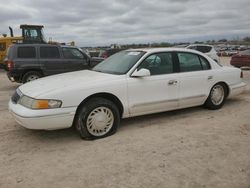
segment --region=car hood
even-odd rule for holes
[[[101,84],[106,82],[104,81],[108,81],[116,79],[122,76],[116,75],[103,73],[92,71],[86,70],[82,70],[84,71],[79,71],[67,73],[60,74],[46,77],[33,81],[27,83],[19,87],[20,91],[25,95],[35,98],[40,96],[41,95],[54,91],[58,89],[67,88],[71,88],[75,86],[80,86],[88,88],[96,84],[96,83]]]

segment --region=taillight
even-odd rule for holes
[[[7,70],[10,71],[13,69],[13,62],[9,60],[7,62]]]
[[[243,78],[243,71],[241,71],[240,79],[241,78]]]

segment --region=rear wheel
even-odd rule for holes
[[[226,93],[227,91],[225,85],[221,83],[217,83],[219,84],[215,84],[212,88],[208,97],[205,103],[205,106],[210,109],[214,110],[216,109],[220,109],[224,104],[226,97]]]
[[[28,71],[30,72],[26,72],[23,77],[22,79],[22,83],[24,83],[32,81],[38,79],[42,77],[42,74],[40,72],[34,71]]]
[[[116,132],[117,128],[120,123],[120,115],[117,107],[113,102],[103,98],[93,98],[83,105],[80,110],[76,117],[75,127],[78,132],[83,139],[96,139],[105,137],[113,134]]]

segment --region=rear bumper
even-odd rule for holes
[[[228,86],[230,87],[230,92],[228,97],[230,98],[240,94],[246,89],[246,83],[245,82],[241,82],[241,83]]]
[[[72,126],[73,121],[76,110],[76,107],[64,108],[53,109],[43,110],[35,110],[29,109],[21,105],[17,104],[14,104],[10,99],[9,104],[9,110],[15,119],[17,123],[28,129],[45,130],[52,130],[68,128]]]

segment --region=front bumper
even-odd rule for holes
[[[233,97],[240,94],[246,89],[246,85],[248,85],[244,82],[240,82],[242,83],[231,85],[229,86],[230,88],[229,98]]]
[[[72,126],[74,117],[76,110],[77,107],[61,108],[53,109],[37,110],[33,110],[25,107],[19,104],[14,104],[10,99],[9,104],[9,110],[17,122],[18,123],[24,127],[29,129],[46,130],[52,130],[68,128]]]

